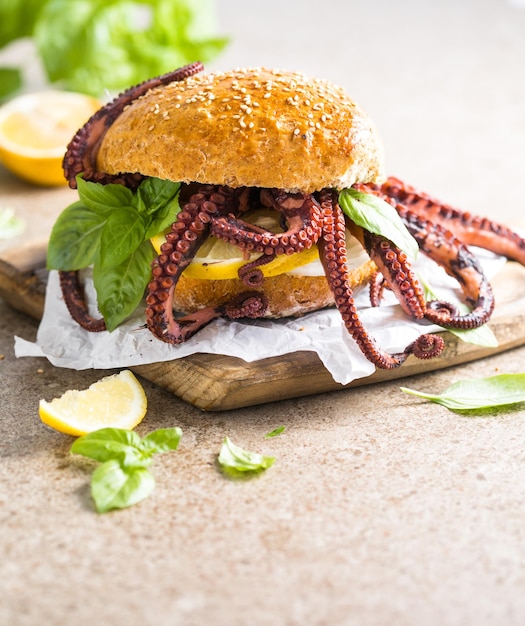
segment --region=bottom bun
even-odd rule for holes
[[[273,277],[266,277],[262,287],[257,290],[263,291],[268,300],[268,309],[265,316],[269,318],[296,317],[326,307],[334,306],[334,298],[325,276],[303,276],[291,274],[283,274]],[[178,281],[174,296],[174,308],[181,313],[190,313],[210,306],[214,308],[225,304],[237,295],[251,289],[238,279],[210,280],[190,278],[182,275]],[[358,267],[349,271],[349,284],[353,290],[365,284],[377,268],[372,261],[368,261]]]

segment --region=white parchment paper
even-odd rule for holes
[[[17,357],[30,356],[46,357],[54,366],[81,370],[89,368],[108,369],[172,360],[196,353],[221,354],[240,358],[248,362],[302,350],[314,350],[337,383],[345,384],[373,373],[375,368],[362,354],[344,327],[337,309],[327,309],[294,319],[241,321],[215,320],[184,344],[175,346],[163,343],[154,337],[144,326],[144,305],[128,321],[113,332],[89,333],[72,321],[62,298],[57,272],[51,272],[48,281],[44,314],[34,343],[15,336],[15,353]],[[375,308],[369,306],[368,289],[363,289],[356,297],[362,322],[383,348],[390,352],[401,351],[421,334],[440,329],[425,322],[416,322],[409,320],[389,291],[381,307]],[[434,291],[453,302],[461,299],[457,283],[448,277],[442,269],[421,255],[415,268],[431,282]],[[481,261],[487,276],[491,277],[504,265],[505,259],[482,250],[473,249]],[[93,315],[97,316],[94,291],[90,279],[86,277],[86,289]]]

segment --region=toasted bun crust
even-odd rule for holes
[[[263,291],[268,300],[269,304],[265,317],[274,318],[297,316],[323,308],[334,306],[334,298],[325,276],[304,276],[289,274],[283,274],[273,277],[265,277]],[[216,307],[222,305],[231,300],[238,294],[250,290],[247,286],[238,279],[214,280],[204,280],[187,277],[183,273],[178,282],[174,296],[174,306],[176,310],[187,313],[211,306]],[[372,260],[364,263],[357,268],[349,271],[349,282],[352,289],[356,289],[368,281],[372,274],[377,269]]]
[[[380,181],[383,176],[383,159],[382,148],[376,129],[364,111],[339,88],[324,80],[311,79],[301,74],[260,68],[210,74],[201,74],[151,90],[128,107],[109,128],[98,153],[97,170],[112,174],[134,172],[179,182],[197,182],[234,187],[262,187],[311,192],[327,187],[341,189],[358,182]]]

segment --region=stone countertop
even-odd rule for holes
[[[68,454],[73,439],[45,427],[38,418],[38,399],[50,399],[70,388],[84,388],[108,372],[58,370],[42,359],[14,358],[13,335],[34,339],[37,323],[0,302],[0,576],[2,591],[0,622],[9,626],[78,624],[147,625],[364,625],[487,626],[525,623],[525,500],[524,409],[483,417],[465,417],[399,392],[399,381],[219,413],[204,413],[144,380],[150,408],[138,434],[162,427],[180,425],[184,433],[179,450],[155,459],[152,469],[158,483],[151,497],[134,507],[100,516],[94,512],[88,491],[92,464]],[[228,0],[219,4],[220,27],[232,36],[232,45],[213,67],[220,69],[241,65],[279,66],[329,78],[345,87],[373,116],[384,137],[389,172],[461,207],[525,229],[522,192],[516,181],[522,178],[525,149],[525,38],[525,9],[516,1],[379,1],[283,3],[271,0],[253,6]],[[0,169],[0,205],[10,205],[28,219],[27,239],[45,238],[57,213],[73,196],[68,189],[43,190],[23,184]],[[438,393],[457,380],[524,371],[525,347],[471,364],[409,379],[409,386]],[[215,460],[225,434],[241,446],[278,457],[274,466],[254,480],[233,481],[220,475]],[[281,424],[287,427],[281,436],[265,440],[264,435]]]

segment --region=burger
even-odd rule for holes
[[[61,271],[62,288],[70,313],[87,328],[85,308],[76,278],[78,270],[92,264],[99,308],[106,322],[102,327],[111,330],[137,306],[146,292],[148,326],[159,338],[174,344],[184,340],[216,315],[281,317],[296,316],[334,305],[333,287],[326,278],[326,263],[319,261],[321,190],[333,193],[351,188],[355,183],[380,183],[383,179],[383,151],[377,130],[365,112],[342,89],[325,80],[311,79],[300,73],[257,68],[212,73],[190,72],[188,76],[161,79],[123,94],[85,125],[70,145],[63,164],[72,186],[78,186],[81,199],[60,216],[51,236],[48,266]],[[349,289],[354,289],[366,283],[377,269],[350,230],[346,234],[346,250],[338,253],[346,260]],[[116,280],[106,278],[118,264],[127,263],[123,248],[134,220],[126,214],[124,226],[113,219],[117,202],[140,209],[149,221],[135,240],[133,264],[128,264]],[[184,239],[194,226],[186,214],[204,194],[209,205],[221,196],[210,218],[201,223],[174,260],[174,270],[166,277],[175,239]],[[162,218],[151,218],[145,199],[157,206],[167,193],[162,185],[170,185],[177,210],[163,208]],[[176,334],[168,326],[179,317],[189,332]],[[259,296],[260,306],[251,308],[244,303]],[[242,271],[248,266],[254,270],[255,280]],[[110,196],[106,207],[102,206],[105,192]],[[149,190],[140,192],[143,184],[150,184]],[[135,295],[123,303],[131,289]]]

